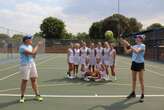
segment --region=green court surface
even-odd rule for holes
[[[39,54],[36,59],[37,67],[39,75],[39,80],[38,80],[40,92],[44,98],[44,102],[38,102],[33,100],[33,94],[29,81],[28,87],[26,93],[26,103],[18,103],[19,97],[20,76],[19,71],[19,61],[17,58],[11,59],[5,59],[7,60],[0,59],[0,110],[28,110],[32,109],[37,110],[94,110],[153,110],[164,110],[164,64],[147,61],[145,63],[146,69],[144,77],[145,79],[145,99],[144,103],[139,103],[138,100],[140,96],[140,87],[138,84],[136,93],[138,97],[133,99],[128,100],[127,101],[125,97],[130,93],[131,89],[131,75],[130,68],[131,62],[130,58],[121,56],[117,56],[116,66],[117,72],[117,80],[110,82],[103,81],[99,82],[86,82],[80,79],[70,80],[66,79],[67,64],[66,63],[66,54]]]

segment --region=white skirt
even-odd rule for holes
[[[74,63],[73,55],[72,57],[71,55],[68,59],[68,63]]]
[[[103,64],[108,65],[110,65],[110,59],[106,57],[103,57]]]
[[[96,58],[94,57],[90,57],[90,63],[88,63],[92,66],[96,65]]]
[[[79,65],[80,63],[80,57],[78,56],[74,56],[73,61],[74,65]]]
[[[81,56],[80,59],[80,64],[85,64],[86,58],[87,57]]]

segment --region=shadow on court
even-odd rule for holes
[[[0,109],[6,108],[14,105],[21,105],[23,103],[20,103],[18,99],[14,100],[13,100],[9,102],[6,102],[0,103]],[[30,99],[26,99],[25,102],[27,103],[28,102],[35,101],[35,102],[37,101],[32,98]]]
[[[118,102],[116,102],[110,105],[100,105],[92,106],[94,107],[87,109],[90,110],[95,110],[99,109],[108,110],[123,110],[128,108],[133,105],[138,104],[139,104],[139,101],[128,102],[127,103],[128,99],[124,99]]]
[[[1,109],[14,105],[19,104],[19,100],[15,100],[8,102],[0,103],[0,109]]]
[[[107,81],[103,80],[98,82],[92,81],[94,80],[89,81],[85,81],[82,79],[78,78],[74,79],[63,78],[59,79],[60,78],[56,79],[52,79],[44,81],[42,82],[51,83],[73,83],[83,85],[84,84],[88,86],[94,86],[99,85],[103,85],[107,83],[111,83],[113,81]]]

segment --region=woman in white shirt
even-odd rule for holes
[[[74,73],[73,78],[76,78],[78,73],[78,69],[80,62],[80,44],[78,43],[75,44],[74,53],[73,61],[74,63]]]
[[[109,56],[110,58],[110,53],[111,49],[107,41],[106,43],[105,41],[104,46],[105,46],[103,50],[103,64],[105,65],[106,73],[107,75],[105,79],[108,80],[110,80],[109,73],[109,69],[108,71],[110,63],[110,59]]]
[[[115,66],[116,54],[116,50],[114,48],[114,44],[112,43],[110,43],[110,47],[111,49],[109,57],[110,62],[109,63],[110,69],[111,67],[111,73],[113,77],[114,75],[114,79],[117,80],[116,75]]]
[[[73,71],[74,67],[74,44],[72,43],[70,43],[70,48],[68,48],[67,57],[68,68],[67,77],[70,78],[71,78],[72,74],[71,72]]]

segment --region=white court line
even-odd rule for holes
[[[49,87],[62,86],[77,86],[82,84],[78,83],[79,84],[75,83],[77,84],[71,83],[62,83],[60,84],[50,84],[40,85],[37,87]],[[131,84],[115,83],[108,83],[103,85],[112,85],[125,86],[131,86]],[[9,88],[11,89],[6,89],[0,90],[0,93],[4,92],[15,91],[13,90],[18,90],[21,88]],[[164,87],[152,86],[144,86],[147,88],[155,89],[159,89],[164,90]],[[27,89],[31,89],[30,85],[28,88],[27,86]],[[137,87],[140,87],[138,84]]]
[[[164,77],[164,74],[159,73],[155,71],[148,69],[145,70],[148,71],[157,75]]]
[[[112,85],[125,86],[131,86],[131,84],[118,83],[108,83],[104,85]],[[164,90],[164,87],[152,86],[144,86],[147,88],[157,89],[161,89]],[[137,87],[140,87],[140,85],[137,85]]]
[[[14,73],[4,77],[0,78],[0,81],[7,79],[19,73],[19,71],[18,71]],[[36,64],[36,65],[40,65],[45,63],[50,60],[57,58],[56,56],[55,58],[53,57],[51,58],[50,58],[44,61],[37,63]]]
[[[100,95],[94,94],[96,95],[42,95],[42,97],[49,98],[125,98],[128,96],[126,95]],[[9,97],[18,97],[21,95],[19,94],[0,94],[0,96]],[[164,95],[145,95],[145,97],[164,97]],[[36,95],[28,94],[24,96],[28,97],[33,97]],[[140,97],[140,95],[136,95],[136,97]]]
[[[153,67],[164,70],[164,68],[158,67],[153,65],[147,64],[145,65],[152,67]]]
[[[17,65],[19,64],[12,66],[5,68],[1,69],[0,72],[3,71],[10,69],[15,68],[20,65]]]
[[[48,58],[48,59],[41,62],[36,63],[37,66],[45,63],[50,60],[58,58],[56,57],[52,57],[54,56]]]
[[[60,84],[53,84],[41,85],[37,86],[40,87],[52,87],[59,86],[63,86],[74,85],[71,83],[67,84],[69,83],[62,83]],[[0,94],[2,92],[6,92],[10,91],[19,90],[21,88],[12,88],[8,89],[0,90]],[[27,88],[27,89],[31,89],[31,86],[30,86],[28,87]]]
[[[162,74],[158,72],[154,71],[150,69],[146,69],[148,68],[144,69],[149,72],[159,76],[164,77],[164,74]],[[128,64],[130,67],[130,64],[124,61],[120,61],[124,63],[124,64]],[[146,65],[147,65],[147,64],[146,63]]]
[[[9,69],[15,68],[19,66],[19,64],[12,66],[6,68],[0,69],[0,72],[3,71],[5,71]],[[45,59],[45,57],[41,58],[43,59],[39,59],[41,60]],[[1,74],[3,73],[0,73]]]
[[[42,68],[37,68],[40,70],[67,70],[67,68],[53,68],[46,67]]]
[[[39,69],[52,70],[50,69],[55,70],[67,70],[67,68],[62,68],[54,67],[50,66],[52,67],[45,66],[47,67],[42,66],[38,66],[38,70]],[[116,70],[127,69],[131,69],[127,67],[120,67],[115,69],[118,69]]]
[[[148,66],[153,67],[155,68],[164,70],[164,68],[159,67],[154,65],[148,64],[147,63],[144,65]],[[122,58],[125,60],[128,60],[124,58]],[[149,64],[149,61],[145,61],[148,62]],[[128,63],[126,62],[125,62],[126,64]],[[129,61],[130,61],[130,60],[129,59]]]
[[[4,77],[0,78],[0,81],[7,79],[19,73],[20,72],[16,72],[14,73]]]

